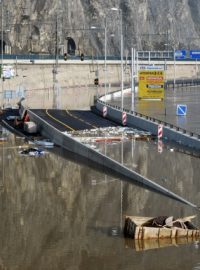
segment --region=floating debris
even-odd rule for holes
[[[48,139],[45,139],[41,140],[34,140],[33,143],[37,145],[44,146],[42,147],[50,148],[54,147],[54,143]]]
[[[46,152],[43,150],[36,148],[29,148],[24,150],[23,150],[19,152],[21,155],[26,156],[32,156],[30,157],[35,156],[41,156],[45,154]]]
[[[143,239],[141,240],[150,239],[170,238],[189,237],[199,237],[200,233],[199,229],[192,224],[191,220],[197,216],[192,216],[176,219],[173,217],[162,216],[156,217],[145,217],[131,216],[127,216],[125,220],[124,232],[124,236],[129,238],[136,239]]]
[[[87,130],[78,131],[66,132],[62,132],[65,134],[69,136],[73,136],[73,138],[81,142],[86,144],[93,143],[99,143],[103,142],[110,143],[115,143],[131,139],[140,140],[151,140],[153,137],[151,133],[128,127],[122,127],[118,126],[120,127],[110,127],[102,128]]]

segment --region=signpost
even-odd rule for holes
[[[160,100],[164,99],[164,72],[163,67],[147,66],[146,68],[142,67],[143,69],[139,71],[139,98],[142,99],[160,99]]]

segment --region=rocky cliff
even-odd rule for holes
[[[65,52],[72,54],[77,54],[83,52],[88,55],[104,55],[105,29],[106,24],[107,42],[108,47],[107,51],[109,55],[115,55],[119,54],[120,48],[120,39],[121,25],[123,30],[125,54],[130,52],[130,48],[134,47],[140,50],[161,50],[177,48],[178,49],[198,49],[200,38],[200,0],[110,0],[106,2],[102,0],[28,0],[3,0],[3,19],[4,49],[14,53],[54,53],[56,47],[61,54]],[[111,10],[112,7],[118,8],[118,10]]]

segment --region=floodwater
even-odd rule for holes
[[[35,157],[21,156],[19,146],[29,147],[24,141],[5,131],[3,135],[8,140],[1,144],[0,189],[0,269],[13,270],[22,269],[47,270],[62,270],[71,269],[88,270],[92,269],[121,270],[144,270],[200,269],[200,249],[199,242],[185,239],[177,241],[151,241],[138,244],[131,240],[125,240],[121,232],[124,222],[124,215],[154,216],[167,215],[177,217],[190,216],[196,214],[195,224],[200,226],[200,215],[198,211],[186,205],[137,186],[133,183],[106,174],[77,157],[56,147],[49,151],[43,156]],[[200,186],[199,175],[200,159],[189,154],[183,154],[171,146],[164,146],[162,151],[158,151],[158,146],[152,141],[140,141],[130,140],[122,143],[108,144],[102,143],[97,146],[100,151],[152,179],[194,203],[200,206]]]
[[[185,129],[195,133],[200,134],[200,116],[199,118],[200,110],[199,106],[200,102],[200,90],[199,86],[189,86],[184,88],[180,87],[174,89],[170,88],[165,90],[165,98],[163,101],[157,100],[138,100],[136,94],[135,102],[135,106],[134,110],[145,115],[151,116],[155,118]],[[176,116],[177,105],[182,104],[187,106],[187,116]],[[132,94],[128,93],[124,95],[124,108],[131,109],[131,95]],[[116,105],[121,106],[121,95],[117,98],[115,97],[108,101],[108,102]]]

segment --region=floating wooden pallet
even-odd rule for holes
[[[137,240],[154,239],[177,238],[185,237],[188,238],[197,238],[200,236],[200,232],[198,228],[197,228],[191,223],[191,219],[192,219],[196,216],[192,216],[179,219],[172,221],[172,218],[170,223],[165,225],[161,225],[153,226],[155,218],[151,217],[126,216],[125,220],[125,224],[124,231],[125,237],[133,238]],[[183,225],[183,228],[177,227],[176,224],[178,222]]]

